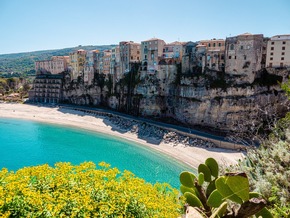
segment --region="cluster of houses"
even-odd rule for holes
[[[250,83],[254,78],[256,72],[263,68],[279,68],[290,67],[290,35],[277,35],[270,38],[262,36],[264,34],[254,34],[247,33],[236,36],[220,39],[203,40],[196,42],[178,42],[166,43],[163,39],[154,38],[137,43],[132,41],[123,41],[117,46],[110,50],[98,51],[100,50],[87,51],[80,49],[69,54],[69,56],[54,56],[50,60],[36,61],[35,68],[37,76],[34,83],[34,87],[29,98],[34,101],[47,102],[57,102],[61,100],[61,84],[62,82],[60,74],[65,71],[70,72],[70,76],[71,80],[77,80],[80,76],[85,84],[89,85],[93,83],[95,73],[101,73],[107,76],[112,75],[115,81],[119,81],[123,75],[129,72],[134,63],[140,63],[140,71],[144,73],[153,74],[159,71],[161,65],[170,65],[181,64],[183,73],[193,73],[197,71],[202,72],[206,70],[222,71],[234,75],[243,75]],[[52,96],[48,101],[44,95]],[[44,88],[52,91],[47,92],[43,90]]]

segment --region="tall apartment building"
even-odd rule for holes
[[[141,53],[140,49],[141,49],[140,43],[135,43],[132,41],[123,41],[119,43],[120,55],[120,73],[123,74],[128,72],[132,69],[131,68],[132,63],[139,62],[140,62],[141,57]]]
[[[84,71],[85,64],[86,58],[86,51],[82,49],[80,49],[74,52],[71,52],[69,55],[70,60],[71,74],[71,79],[73,80],[77,80],[78,77],[83,75]]]
[[[225,40],[221,39],[212,39],[210,40],[202,40],[199,42],[198,51],[199,56],[198,59],[203,70],[206,68],[213,70],[219,71],[223,71],[225,66],[225,59],[224,55],[225,51]],[[200,55],[203,54],[205,55]]]
[[[145,71],[146,71],[150,73],[154,73],[158,70],[158,66],[159,60],[163,58],[163,50],[166,43],[164,42],[166,41],[157,38],[154,38],[144,41],[141,42],[141,52],[142,70]]]
[[[175,42],[169,43],[164,45],[163,52],[163,57],[166,63],[169,64],[173,64],[175,62],[181,62],[182,58],[182,51],[183,45],[184,43],[176,41]]]
[[[225,72],[230,74],[244,76],[244,81],[252,82],[255,77],[255,73],[261,69],[264,64],[262,57],[263,51],[266,47],[265,45],[265,41],[262,34],[257,34],[253,35],[253,34],[247,33],[233,37],[226,38],[225,53]]]
[[[29,92],[29,100],[33,102],[48,103],[58,103],[62,101],[63,97],[63,89],[62,91],[63,85],[63,74],[50,74],[49,72],[45,72],[45,73],[37,75],[33,83],[33,87]]]
[[[93,83],[94,78],[95,66],[96,54],[100,52],[97,50],[91,50],[93,51],[88,51],[86,55],[84,71],[84,82],[88,84],[89,85]]]
[[[45,73],[45,72],[49,72],[52,74],[58,74],[62,72],[68,70],[69,58],[68,56],[54,56],[49,60],[45,60],[37,61],[35,62],[35,66],[36,74]]]
[[[267,43],[267,48],[266,63],[266,67],[283,67],[290,66],[290,35],[278,35],[271,37],[269,41]]]
[[[110,61],[111,59],[110,66],[110,74],[113,75],[114,75],[115,79],[118,79],[118,76],[120,76],[120,48],[121,47],[117,46],[111,49],[111,57]]]
[[[195,42],[190,41],[185,43],[184,42],[182,49],[182,72],[185,73],[191,73],[193,72],[193,68],[197,66],[198,65],[197,60],[197,56],[196,51],[197,53],[197,48],[198,44]],[[205,50],[204,51],[205,53]]]
[[[111,59],[111,50],[107,50],[103,51],[104,56],[103,54],[102,58],[102,73],[106,75],[107,77],[110,73]]]

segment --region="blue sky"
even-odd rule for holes
[[[154,37],[160,38],[168,42],[177,41],[196,41],[204,39],[223,38],[247,32],[254,33],[261,33],[268,37],[279,34],[290,34],[290,0],[173,0],[66,0],[0,0],[0,54],[14,53],[41,50],[71,47],[81,45],[93,45],[116,44],[120,41],[127,40],[138,42]]]

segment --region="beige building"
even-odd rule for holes
[[[70,61],[71,73],[71,80],[77,80],[78,77],[83,75],[84,71],[85,64],[86,58],[86,51],[82,49],[78,50],[69,54]]]
[[[249,33],[245,33],[234,37],[230,37],[226,39],[225,52],[225,72],[234,75],[239,75],[239,80],[246,82],[253,82],[256,76],[256,72],[260,70],[264,66],[263,59],[263,50],[266,50],[266,46],[263,34],[256,34],[254,35]]]
[[[176,42],[169,43],[164,45],[163,52],[163,60],[160,61],[166,61],[166,64],[172,64],[177,62],[180,63],[182,59],[183,44],[185,43],[181,42],[175,41]]]
[[[107,77],[110,73],[111,59],[111,50],[106,50],[102,52],[104,53],[102,54],[104,54],[102,58],[102,73],[106,75]]]
[[[54,56],[49,60],[37,61],[35,62],[35,66],[36,74],[44,73],[45,72],[49,72],[52,74],[58,74],[67,70],[68,69],[69,57],[67,56]]]
[[[141,50],[140,52],[141,47],[140,43],[135,43],[132,41],[123,41],[119,43],[120,55],[120,73],[123,74],[130,71],[131,69],[131,64],[133,63],[140,62],[141,56]]]
[[[289,67],[290,65],[290,35],[278,35],[271,37],[269,41],[267,43],[267,48],[266,63],[266,67]]]
[[[201,40],[199,43],[198,47],[197,52],[199,55],[198,59],[202,67],[202,71],[206,68],[211,69],[209,70],[223,71],[225,66],[225,59],[224,55],[225,51],[225,40],[221,39],[214,39],[216,38],[209,40]],[[202,55],[200,54],[204,54],[204,56]],[[204,52],[205,49],[205,54]]]
[[[159,60],[163,58],[163,50],[165,45],[166,45],[165,41],[157,38],[154,38],[144,41],[141,42],[141,53],[142,69],[143,71],[147,71],[149,73],[154,73],[158,70],[158,66]]]

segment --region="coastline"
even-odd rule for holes
[[[187,146],[183,143],[174,144],[172,143],[166,143],[163,141],[148,137],[139,138],[137,134],[129,131],[125,131],[106,117],[98,116],[70,109],[46,106],[21,104],[5,103],[0,103],[0,118],[14,118],[61,125],[88,130],[105,134],[126,139],[128,140],[156,150],[185,164],[191,167],[196,168],[209,157],[213,157],[221,164],[234,164],[244,156],[243,152],[230,150],[219,148],[208,148],[191,146]]]

